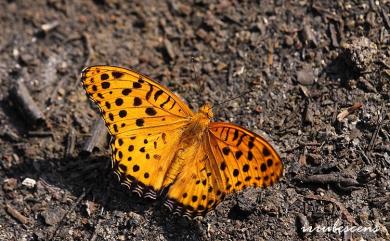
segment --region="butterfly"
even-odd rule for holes
[[[212,122],[213,114],[212,108],[209,104],[205,104],[195,113],[170,90],[148,77],[135,71],[119,67],[103,65],[88,67],[82,71],[81,80],[87,95],[99,108],[111,136],[112,166],[121,183],[127,186],[140,195],[154,199],[162,195],[165,199],[164,204],[172,211],[188,217],[203,216],[223,200],[227,194],[239,191],[251,186],[264,188],[277,182],[282,175],[283,165],[280,157],[272,145],[259,135],[235,124],[222,122]]]

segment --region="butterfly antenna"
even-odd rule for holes
[[[236,96],[231,99],[227,99],[229,100],[223,101],[215,104],[210,108],[213,109],[214,107],[218,107],[222,105],[223,104],[236,99],[240,98],[245,95],[251,92],[252,92],[252,90],[248,90],[242,93],[237,96]]]
[[[197,74],[195,70],[195,60],[193,56],[192,55],[191,60],[192,68],[194,76],[194,79],[197,80]]]
[[[196,69],[195,65],[197,61],[195,58],[195,57],[192,56],[191,59],[192,70],[193,74],[192,73],[193,78],[196,83],[198,87],[197,89],[196,87],[196,92],[200,95],[203,90],[203,86],[201,80],[199,79],[198,72]]]

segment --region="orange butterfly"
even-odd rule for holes
[[[167,188],[165,205],[171,210],[180,214],[191,217],[204,215],[222,201],[227,194],[252,186],[264,188],[273,184],[282,176],[283,166],[280,158],[274,148],[262,137],[239,126],[230,123],[216,122],[210,122],[213,115],[212,108],[207,104],[201,107],[197,113],[193,113],[186,104],[166,88],[144,75],[128,69],[111,66],[93,66],[82,70],[82,82],[87,95],[98,105],[107,127],[112,137],[111,143],[112,153],[112,165],[121,182],[130,187],[141,196],[155,198]]]

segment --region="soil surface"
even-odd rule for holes
[[[16,1],[9,0],[0,2],[0,142],[0,240],[390,240],[390,47],[390,1],[297,1],[271,0],[259,1],[204,1],[121,1],[117,0],[71,1],[58,0]],[[152,77],[182,97],[195,111],[203,102],[217,103],[229,100],[216,110],[215,120],[233,122],[267,136],[279,150],[285,166],[285,175],[278,184],[264,190],[250,188],[230,196],[204,217],[191,220],[173,215],[157,201],[141,199],[119,184],[112,172],[107,134],[94,105],[88,100],[80,84],[80,72],[84,67],[97,64],[117,65],[135,69]],[[370,227],[376,230],[360,232],[321,231],[303,232],[303,227]]]

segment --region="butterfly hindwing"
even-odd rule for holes
[[[118,176],[123,184],[133,188],[140,196],[144,196],[146,192],[150,198],[156,198],[157,194],[164,186],[164,181],[168,183],[174,181],[166,177],[171,161],[174,157],[175,153],[174,149],[178,146],[179,138],[182,132],[180,127],[175,130],[168,131],[166,130],[160,133],[154,133],[150,135],[135,135],[124,137],[111,138],[111,147],[113,151],[113,167],[114,171]]]
[[[233,192],[238,191],[250,186],[263,187],[270,186],[278,180],[282,173],[283,167],[280,159],[274,148],[262,137],[241,127],[227,123],[210,123],[209,128],[209,132],[204,136],[202,144],[191,148],[182,153],[183,163],[191,163],[191,165],[185,165],[175,181],[170,188],[167,197],[166,206],[178,213],[191,217],[196,216],[200,216],[212,209],[223,200],[226,195]]]
[[[198,216],[202,216],[206,213],[214,208],[219,202],[223,200],[225,193],[218,182],[210,165],[211,161],[206,153],[205,148],[208,148],[202,143],[197,143],[197,144],[186,150],[182,154],[183,162],[186,163],[191,162],[191,165],[184,165],[181,170],[174,183],[170,186],[165,204],[168,208],[179,214],[190,217]]]
[[[250,186],[261,187],[266,187],[272,185],[281,177],[283,170],[283,166],[280,157],[274,148],[262,137],[248,130],[236,125],[228,123],[217,122],[215,123],[210,123],[209,130],[210,135],[209,140],[212,153],[217,163],[218,170],[213,171],[219,172],[221,177],[224,181],[225,189],[227,193],[238,191]]]

